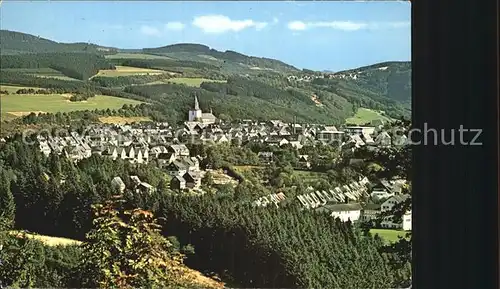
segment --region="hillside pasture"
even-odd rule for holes
[[[2,71],[14,72],[18,72],[30,75],[37,77],[48,78],[52,78],[64,80],[80,81],[77,79],[71,78],[65,75],[59,71],[49,68],[13,68],[11,69],[2,69]]]
[[[100,70],[96,76],[107,77],[129,76],[138,75],[157,75],[166,73],[165,71],[153,69],[139,68],[135,67],[121,66],[114,66],[117,68],[114,70]]]
[[[373,236],[375,235],[379,235],[385,242],[389,243],[393,243],[398,241],[400,236],[401,237],[405,237],[405,236],[407,232],[405,231],[389,229],[371,229],[370,232]]]
[[[32,112],[38,113],[42,112],[45,113],[68,112],[81,110],[110,109],[120,109],[124,104],[133,105],[139,105],[141,102],[134,100],[104,95],[97,95],[85,101],[77,102],[73,102],[69,101],[70,94],[14,94],[18,89],[27,88],[39,89],[40,88],[28,87],[2,86],[0,90],[6,90],[10,93],[7,95],[4,94],[0,95],[1,111],[2,118],[5,116],[16,117],[28,114]]]
[[[26,238],[31,238],[39,241],[43,243],[48,246],[59,246],[76,245],[80,245],[83,243],[80,241],[66,238],[41,235],[32,233],[25,233]],[[23,237],[23,236],[22,232],[18,231],[10,231],[10,234],[15,235],[20,238]]]
[[[0,85],[0,90],[2,91],[6,91],[10,94],[16,94],[16,92],[20,89],[33,89],[35,90],[42,89],[44,88],[32,87],[25,86],[9,85],[2,85],[4,84]]]
[[[377,111],[365,108],[359,108],[354,116],[346,119],[346,123],[348,124],[357,125],[361,125],[372,122],[372,121],[377,120],[381,120],[385,123],[392,121],[391,119],[385,116],[381,113]]]
[[[164,59],[168,60],[172,59],[172,58],[165,56],[148,54],[138,53],[119,53],[111,55],[106,55],[105,58],[110,59]]]
[[[159,80],[154,82],[148,83],[148,85],[163,84],[173,83],[176,84],[182,84],[193,87],[200,87],[201,83],[206,82],[220,82],[224,83],[227,81],[223,80],[214,80],[202,78],[169,78],[171,79]]]

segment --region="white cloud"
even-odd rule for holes
[[[350,31],[354,31],[366,28],[368,27],[368,24],[364,23],[358,23],[347,21],[333,21],[331,22],[321,22],[313,23],[312,27],[326,27],[335,29],[339,30]]]
[[[273,20],[273,24],[275,24],[279,23],[279,19],[276,17],[274,17]]]
[[[306,23],[299,21],[291,21],[293,22],[289,22],[288,25],[287,25],[290,30],[297,30],[299,31],[307,29],[307,25],[308,26]]]
[[[341,21],[336,21],[324,22],[326,21],[318,22],[312,22],[292,21],[287,25],[290,30],[298,31],[302,31],[307,29],[316,28],[328,28],[345,31],[355,31],[363,29],[378,29],[399,28],[408,27],[410,24],[410,22],[375,22],[371,23],[363,22]]]
[[[243,20],[233,20],[226,16],[220,15],[207,15],[203,16],[195,17],[192,23],[195,26],[201,29],[206,33],[210,33],[214,34],[223,33],[231,31],[236,32],[249,28],[254,28],[257,30],[261,30],[267,26],[267,22],[257,22],[253,20],[249,19]]]
[[[140,31],[142,34],[149,36],[159,36],[161,35],[161,31],[158,28],[146,25],[142,25],[144,26],[141,26]]]
[[[186,25],[181,22],[175,21],[173,22],[169,22],[166,24],[165,25],[165,29],[168,30],[179,31],[184,29]]]
[[[257,22],[255,25],[255,29],[259,31],[260,30],[264,29],[268,24],[265,22]]]

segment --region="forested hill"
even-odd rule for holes
[[[230,50],[223,52],[212,49],[207,46],[198,44],[191,44],[188,43],[184,44],[177,44],[156,48],[145,48],[142,50],[146,53],[170,56],[177,58],[189,57],[190,59],[195,58],[202,58],[201,61],[206,61],[223,63],[232,62],[236,64],[241,64],[259,68],[270,69],[283,72],[297,72],[298,69],[281,61],[273,59],[249,56]]]
[[[107,53],[116,53],[117,49],[113,48],[100,46],[95,44],[85,43],[61,43],[36,36],[24,33],[6,30],[0,30],[0,50],[3,55],[11,54],[28,53],[67,52],[90,52],[106,54]]]
[[[359,112],[358,108],[370,109],[384,117],[398,118],[410,116],[411,90],[411,64],[407,62],[387,62],[336,73],[315,71],[304,69],[300,70],[279,60],[250,56],[233,51],[221,52],[204,45],[188,43],[170,45],[161,47],[130,50],[103,47],[95,44],[75,43],[62,43],[19,32],[0,30],[1,68],[1,80],[2,84],[56,89],[61,88],[68,93],[75,91],[74,87],[91,87],[91,91],[144,100],[154,104],[150,117],[159,121],[177,122],[185,120],[186,113],[192,105],[193,95],[197,94],[204,110],[213,109],[216,116],[227,120],[245,118],[267,120],[271,119],[294,120],[305,122],[326,123],[340,125]],[[360,118],[362,123],[368,122],[364,118]]]
[[[390,99],[402,102],[408,107],[410,107],[411,101],[411,62],[407,61],[402,61],[398,62],[385,62],[363,67],[339,72],[332,74],[335,79],[340,79],[349,80],[356,85],[363,88],[385,96]]]

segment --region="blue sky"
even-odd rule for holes
[[[198,43],[207,45],[218,50],[232,50],[249,55],[279,59],[300,68],[337,71],[387,61],[411,60],[410,6],[408,2],[395,1],[343,2],[299,2],[295,1],[267,2],[216,2],[212,1],[200,2],[148,2],[116,1],[112,2],[96,1],[56,1],[52,2],[38,1],[28,2],[4,0],[1,7],[1,29],[13,30],[32,34],[60,42],[91,42],[101,45],[125,48],[157,47],[177,43]]]

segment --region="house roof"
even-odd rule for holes
[[[114,185],[125,186],[125,185],[123,181],[120,177],[116,177],[114,178],[113,178],[111,182],[113,186]]]
[[[154,187],[148,183],[144,182],[142,182],[138,185],[141,186],[147,189],[151,189]]]
[[[381,206],[382,205],[378,204],[368,203],[370,204],[366,204],[363,208],[363,210],[380,210]]]
[[[190,178],[194,180],[199,179],[201,177],[199,173],[198,172],[190,171],[188,172],[186,172],[183,176],[184,179]]]
[[[138,176],[130,176],[130,178],[132,181],[137,183],[138,184],[142,183],[141,182],[141,181]]]
[[[162,153],[158,154],[158,159],[170,159],[172,157],[173,153]]]
[[[202,119],[209,119],[214,120],[217,118],[211,113],[202,113]]]
[[[352,211],[357,211],[362,209],[361,205],[358,203],[354,203],[352,204],[331,204],[323,206],[322,208],[325,208],[322,210],[326,210],[330,212]]]
[[[182,183],[187,181],[181,176],[176,176],[171,180],[176,180]]]
[[[170,145],[172,146],[168,147],[176,152],[179,152],[188,150],[188,149],[184,144],[180,144],[178,145]]]
[[[169,166],[176,168],[174,169],[182,170],[187,169],[189,166],[189,164],[187,164],[184,162],[178,160],[174,160]]]
[[[410,196],[409,194],[406,194],[402,195],[397,195],[390,197],[393,199],[397,202],[399,203],[404,201],[408,199]]]

